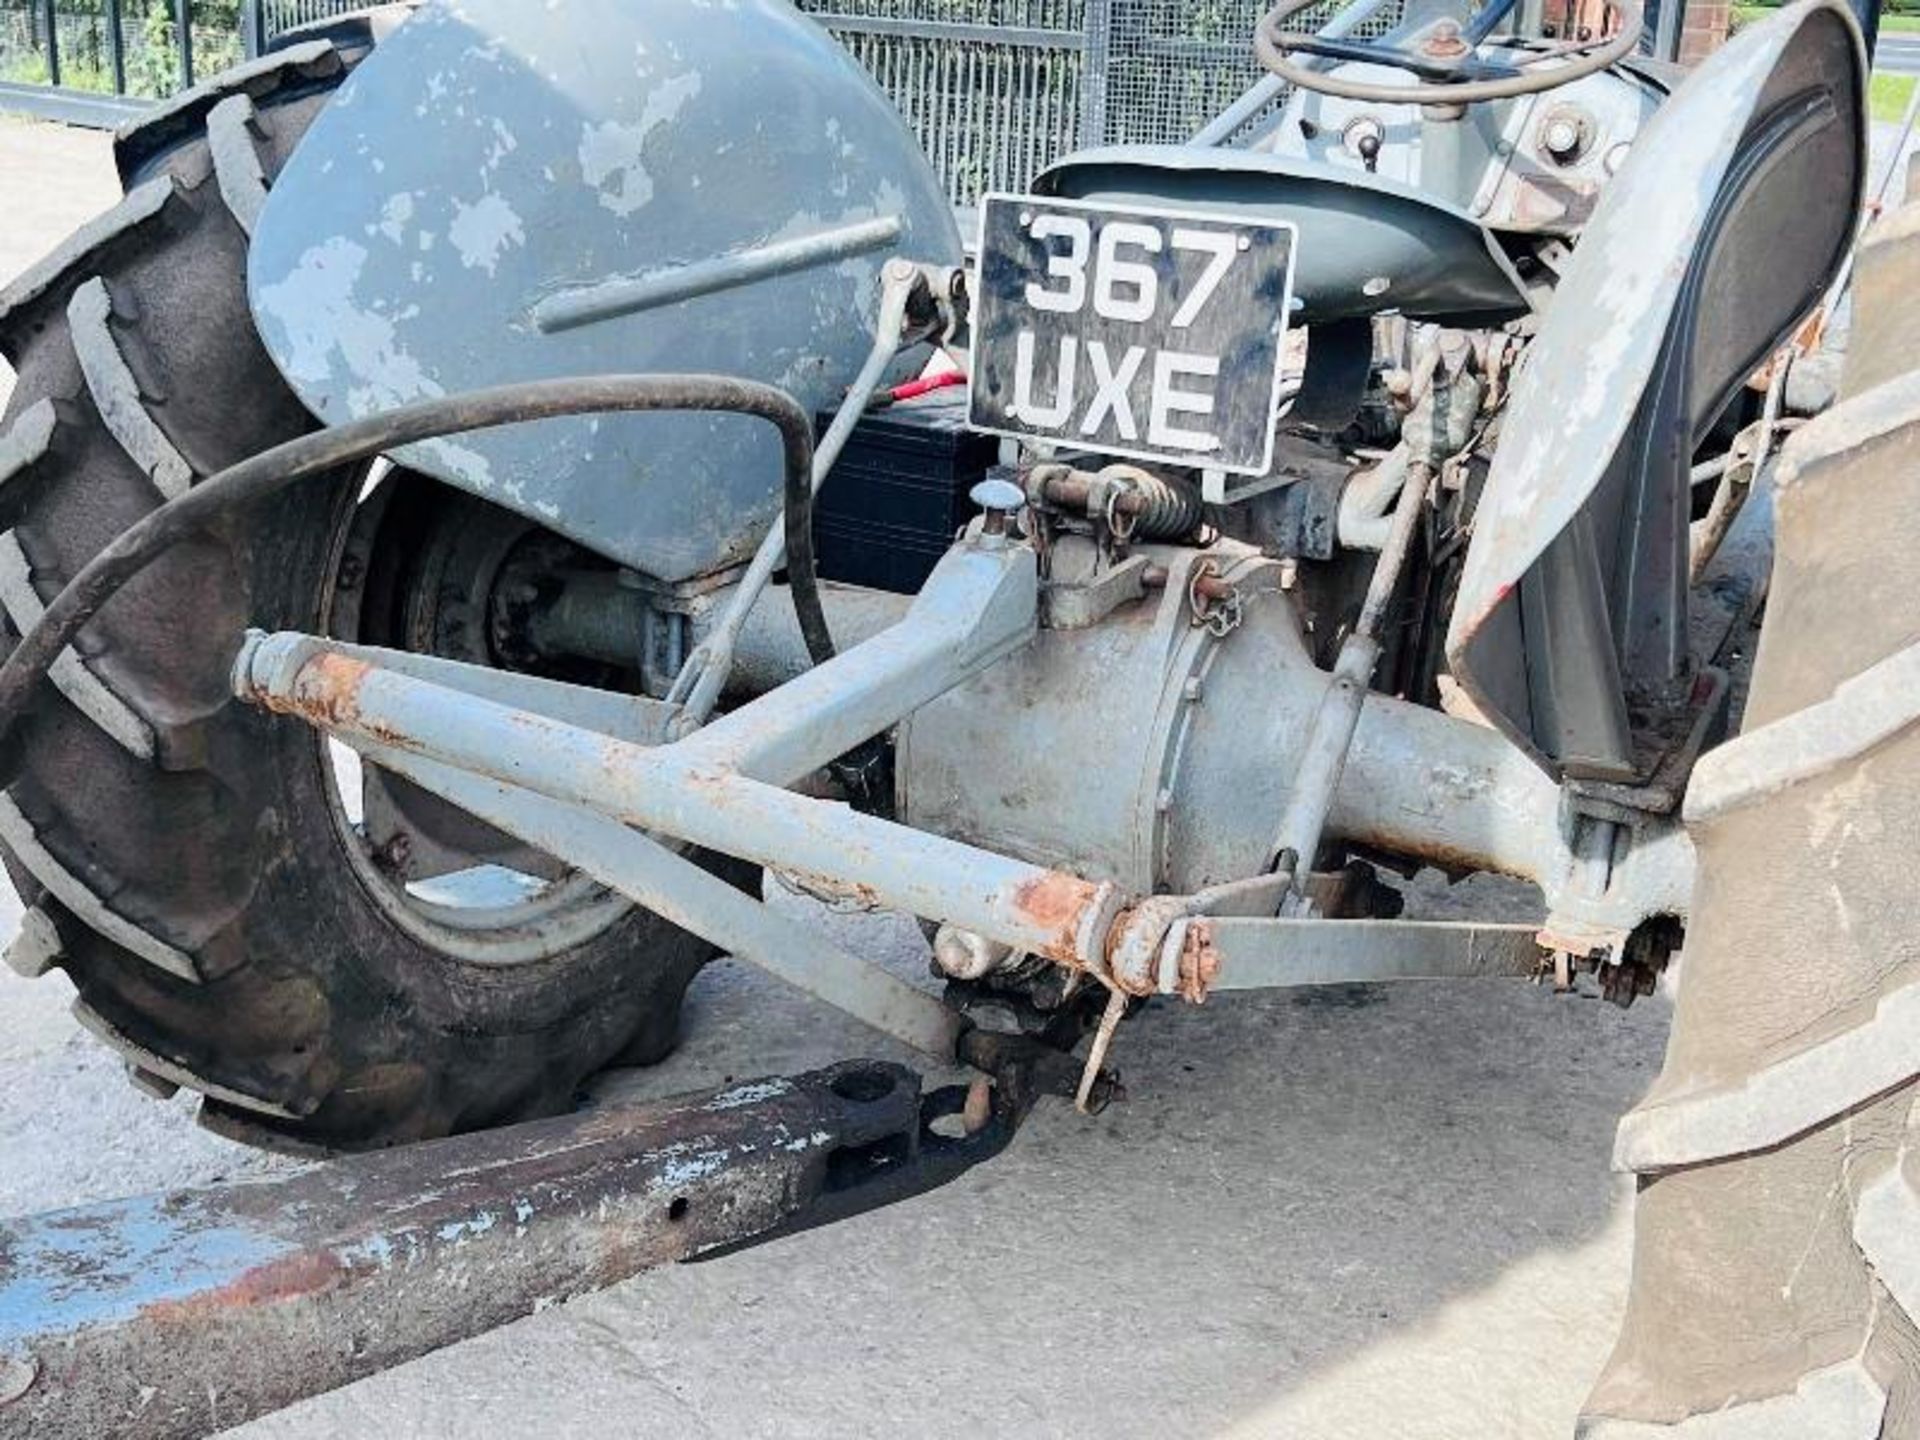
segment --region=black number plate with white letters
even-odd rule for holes
[[[1264,475],[1271,467],[1283,337],[1290,299],[1295,230],[1291,224],[1218,214],[1114,209],[1080,202],[990,195],[982,204],[979,292],[975,300],[970,420],[979,429],[1110,455],[1170,462],[1232,474]]]

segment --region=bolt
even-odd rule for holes
[[[1195,676],[1187,679],[1183,686],[1183,697],[1189,703],[1196,703],[1201,699],[1203,691],[1203,684],[1199,677]]]
[[[1026,504],[1026,496],[1021,487],[1009,480],[995,478],[984,480],[971,489],[969,499],[984,512],[983,534],[999,537],[1006,535],[1011,516]]]
[[[1552,121],[1545,131],[1544,144],[1549,153],[1560,159],[1569,158],[1576,152],[1579,144],[1579,127],[1571,120],[1563,117]]]
[[[1471,53],[1471,48],[1466,42],[1457,23],[1450,20],[1443,20],[1434,26],[1428,39],[1419,47],[1426,56],[1438,59],[1456,59]]]

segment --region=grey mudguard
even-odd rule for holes
[[[650,3],[621,0],[434,0],[360,66],[314,125],[272,191],[255,233],[248,286],[268,353],[319,418],[335,424],[411,401],[508,381],[610,372],[710,371],[777,383],[812,410],[836,406],[869,347],[881,268],[891,255],[957,264],[961,246],[943,190],[886,99],[833,39],[781,0]],[[606,555],[663,580],[680,580],[745,558],[779,511],[780,450],[771,430],[747,418],[649,415],[558,421],[430,443],[404,452],[402,462],[535,518]],[[818,242],[814,256],[796,261],[793,242]]]
[[[1647,127],[1584,231],[1519,378],[1479,510],[1447,643],[1452,672],[1491,720],[1556,776],[1643,779],[1642,713],[1670,705],[1688,687],[1688,473],[1695,445],[1753,371],[1820,299],[1852,241],[1863,189],[1865,53],[1849,11],[1826,0],[1805,0],[1742,32],[1694,73]]]
[[[1067,158],[1041,173],[1034,192],[1127,208],[1213,210],[1293,223],[1299,228],[1294,271],[1295,323],[1310,325],[1395,310],[1416,318],[1466,326],[1495,323],[1526,313],[1530,302],[1511,264],[1489,232],[1463,211],[1397,180],[1278,155],[1214,148],[1138,145],[1089,151]]]

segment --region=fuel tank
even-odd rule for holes
[[[416,400],[512,381],[613,372],[714,372],[775,383],[812,411],[836,405],[869,348],[880,273],[889,257],[958,264],[961,246],[944,189],[886,99],[834,39],[781,0],[633,4],[629,0],[430,0],[347,79],[277,181],[253,234],[248,290],[265,347],[298,395],[321,420],[336,424]],[[594,550],[664,581],[679,581],[744,560],[779,511],[780,448],[767,428],[747,418],[648,415],[555,421],[422,444],[398,456],[407,465],[539,520]]]

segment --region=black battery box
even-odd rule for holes
[[[998,459],[999,439],[968,430],[966,390],[960,388],[936,392],[871,412],[859,421],[815,504],[816,557],[820,578],[900,593],[916,593],[974,512],[967,495]],[[821,416],[818,425],[823,434],[831,416]]]

